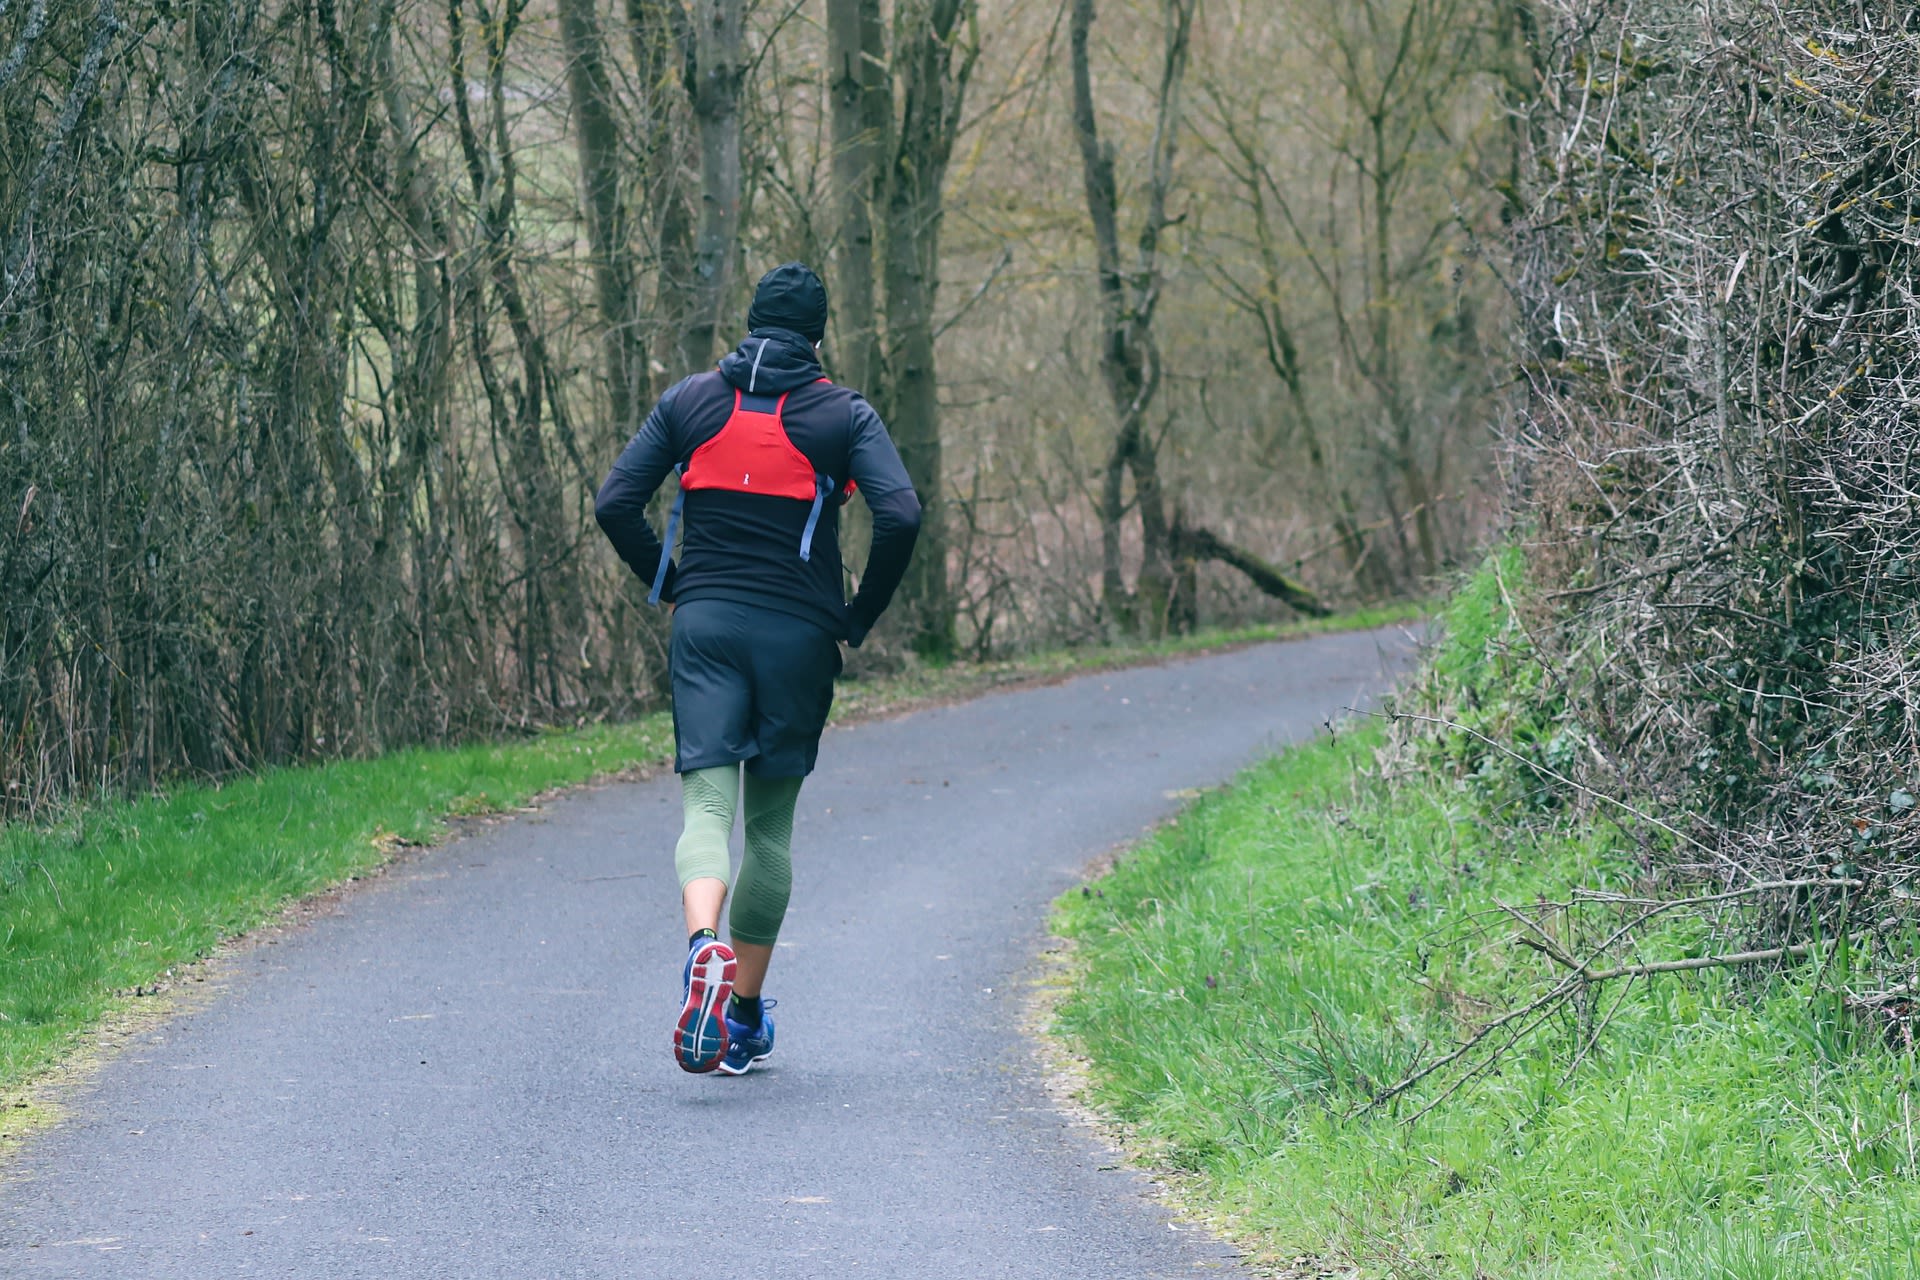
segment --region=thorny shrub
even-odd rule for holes
[[[1509,280],[1518,304],[1524,393],[1512,419],[1508,456],[1532,594],[1519,605],[1536,722],[1571,734],[1547,790],[1612,813],[1608,798],[1633,797],[1671,828],[1635,823],[1651,890],[1680,901],[1733,893],[1705,907],[1715,948],[1829,955],[1827,940],[1852,941],[1851,1005],[1903,1035],[1914,994],[1914,898],[1920,888],[1920,475],[1915,394],[1920,390],[1920,222],[1920,8],[1861,0],[1612,3],[1552,0],[1534,10],[1532,82],[1516,117],[1516,206]]]

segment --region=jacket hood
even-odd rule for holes
[[[759,394],[780,395],[818,380],[825,375],[811,342],[795,332],[777,328],[755,329],[738,348],[719,362],[719,370],[727,382],[740,390]]]

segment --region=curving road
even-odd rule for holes
[[[1299,739],[1384,686],[1412,655],[1400,632],[1334,635],[1076,680],[831,731],[799,807],[794,900],[769,992],[781,999],[777,1056],[747,1078],[685,1077],[669,1058],[682,948],[671,859],[679,805],[672,777],[587,791],[411,859],[330,914],[227,962],[219,997],[138,1038],[71,1100],[72,1118],[14,1156],[0,1185],[0,1277],[665,1277],[1127,1280],[1237,1272],[1231,1251],[1167,1218],[1147,1186],[1050,1104],[1019,1026],[1048,903],[1091,859],[1171,813],[1182,790],[1221,781],[1261,752]]]

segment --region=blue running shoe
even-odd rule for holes
[[[759,1026],[751,1027],[730,1017],[726,1018],[728,1041],[727,1049],[717,1068],[721,1073],[736,1076],[746,1074],[753,1066],[770,1057],[774,1047],[775,1027],[769,1012],[778,1004],[775,1000],[767,999],[762,1002],[762,1016]]]
[[[737,972],[737,960],[731,948],[716,939],[707,939],[690,949],[684,972],[685,990],[683,1008],[674,1033],[674,1056],[683,1070],[692,1073],[709,1073],[722,1064],[729,1052],[728,1023],[725,1013]]]

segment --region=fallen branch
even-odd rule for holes
[[[1623,977],[1647,976],[1728,967],[1802,957],[1818,949],[1823,943],[1811,942],[1772,948],[1623,966],[1601,970],[1575,964],[1559,950],[1519,934],[1514,940],[1517,944],[1538,952],[1573,970],[1581,980],[1590,983],[1600,983]],[[1861,937],[1855,936],[1847,941],[1860,941]]]
[[[1655,899],[1616,894],[1596,890],[1576,889],[1572,902],[1553,904],[1564,908],[1583,903],[1656,907],[1662,910],[1708,905],[1766,893],[1812,888],[1833,888],[1860,889],[1867,885],[1862,879],[1824,877],[1769,881],[1719,893],[1676,899]]]
[[[1435,1098],[1406,1119],[1413,1124],[1473,1078],[1486,1070],[1517,1042],[1547,1018],[1553,1010],[1586,986],[1623,977],[1640,977],[1804,956],[1822,944],[1816,943],[1597,970],[1585,965],[1575,965],[1551,945],[1522,935],[1515,938],[1519,944],[1546,955],[1569,968],[1567,975],[1546,992],[1486,1024],[1450,1053],[1410,1073],[1391,1086],[1372,1095],[1360,1110],[1362,1115],[1407,1092],[1440,1071],[1463,1060],[1504,1029],[1523,1023],[1490,1051],[1486,1060],[1465,1071]],[[1847,941],[1859,941],[1857,934]]]
[[[1328,617],[1332,611],[1310,588],[1282,573],[1271,564],[1253,553],[1229,543],[1206,528],[1183,527],[1177,530],[1176,554],[1198,560],[1216,561],[1238,570],[1265,594],[1281,600],[1300,613],[1315,617]]]
[[[1484,1026],[1454,1051],[1410,1073],[1395,1084],[1374,1094],[1361,1109],[1361,1115],[1374,1110],[1414,1087],[1428,1077],[1465,1057],[1486,1040],[1505,1027],[1564,999],[1578,987],[1579,975],[1570,975],[1553,988],[1526,1005],[1510,1011]],[[1520,1034],[1530,1029],[1523,1027]]]

